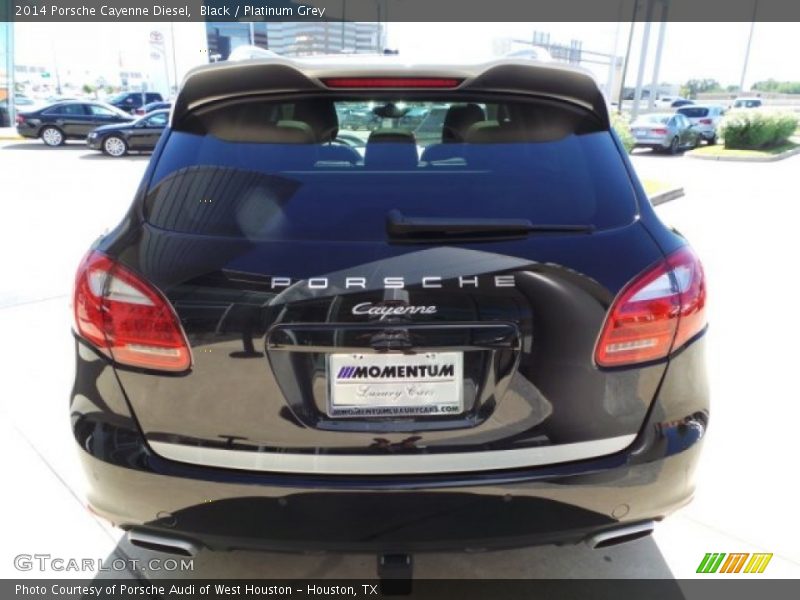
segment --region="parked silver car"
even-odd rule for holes
[[[648,147],[658,151],[667,151],[674,155],[683,150],[694,148],[698,145],[700,137],[696,129],[686,116],[678,113],[655,113],[640,116],[630,125],[635,142],[634,148],[641,147]]]
[[[715,105],[693,105],[679,108],[676,112],[683,115],[688,118],[701,138],[711,145],[715,144],[717,140],[717,133],[718,127],[725,113],[725,109],[721,106]]]
[[[760,108],[764,105],[762,99],[755,97],[739,97],[741,98],[736,98],[732,105],[732,108],[739,109],[745,109]]]

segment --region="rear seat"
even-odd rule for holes
[[[464,147],[465,137],[471,126],[485,120],[484,110],[478,105],[473,103],[457,104],[449,107],[445,116],[442,132],[442,143],[429,145],[422,153],[421,160],[430,163],[434,162],[451,161],[455,159],[464,159]]]
[[[361,157],[357,151],[344,145],[334,143],[338,134],[339,124],[335,106],[333,100],[317,99],[299,101],[295,104],[292,116],[293,120],[302,122],[308,125],[314,137],[314,141],[318,145],[318,161],[324,163],[345,163],[354,165],[360,162]]]
[[[412,132],[399,129],[377,129],[371,133],[366,144],[365,159],[365,167],[372,169],[401,170],[415,169],[419,162],[416,141]]]

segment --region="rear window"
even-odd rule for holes
[[[638,122],[646,123],[665,124],[669,121],[671,117],[670,115],[656,114],[652,114],[650,115],[646,115],[639,118]]]
[[[174,125],[154,172],[144,207],[147,219],[153,226],[179,232],[263,240],[384,240],[387,214],[395,209],[410,217],[475,218],[524,218],[540,225],[591,225],[601,230],[630,224],[637,210],[630,180],[612,136],[590,113],[563,103],[467,98],[451,101],[380,97],[372,98],[302,98],[280,101],[250,100],[197,112]]]
[[[86,115],[83,105],[79,104],[61,104],[44,110],[42,114],[49,115],[59,115],[80,116]]]
[[[707,116],[709,113],[709,109],[700,107],[687,107],[685,108],[680,108],[678,111],[679,113],[684,115],[689,118],[698,118]]]

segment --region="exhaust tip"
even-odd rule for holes
[[[627,525],[595,534],[587,538],[586,542],[591,548],[596,549],[609,547],[637,540],[651,535],[655,526],[655,521],[647,521],[630,525]]]
[[[129,530],[127,534],[128,541],[133,545],[137,547],[153,551],[172,554],[189,557],[193,557],[197,555],[200,549],[196,543],[183,539],[160,534],[136,530]]]

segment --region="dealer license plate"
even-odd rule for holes
[[[463,352],[437,352],[413,354],[331,354],[328,358],[328,416],[333,417],[401,417],[455,415],[463,412]]]

